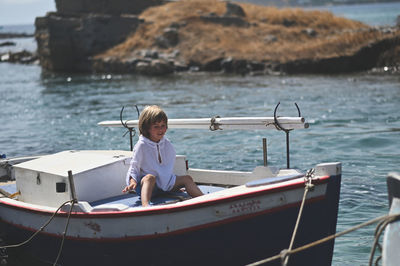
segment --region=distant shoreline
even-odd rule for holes
[[[12,37],[13,39],[15,35],[18,35],[14,38],[30,37],[34,36],[35,28],[35,27],[33,23],[32,24],[28,24],[8,25],[0,25],[0,36],[4,36],[8,35]],[[7,37],[2,37],[5,38],[9,38]]]
[[[4,39],[17,38],[23,38],[34,37],[34,34],[21,33],[17,33],[8,32],[4,33],[0,33],[0,39]]]
[[[301,7],[317,7],[336,6],[340,6],[353,5],[374,4],[382,4],[389,3],[400,2],[399,0],[387,0],[383,1],[375,0],[370,0],[360,1],[354,0],[342,1],[338,0],[336,1],[324,2],[322,1],[318,4],[314,3],[312,4],[310,3],[286,5],[279,5],[279,7],[283,7],[287,8],[294,7],[292,8]],[[264,1],[263,4],[256,0],[257,1],[241,0],[243,1],[239,0],[238,1],[234,1],[232,2],[250,3],[259,5],[270,6],[269,1]],[[273,2],[270,3],[273,4]]]
[[[327,7],[350,6],[355,5],[383,4],[387,3],[387,4],[400,2],[400,0],[387,0],[383,1],[375,0],[367,0],[363,1],[352,0],[345,2],[336,2],[334,1],[325,3],[317,4],[290,5],[282,6],[278,7],[295,8],[316,9],[321,8],[325,9]],[[9,34],[24,33],[28,35],[33,35],[31,36],[23,36],[26,37],[30,37],[34,36],[35,27],[33,22],[32,24],[28,23],[24,24],[0,24],[0,34]],[[268,6],[267,2],[263,2],[266,4],[262,4],[257,1],[241,0],[243,1],[237,0],[232,2],[247,3],[251,3],[256,4],[262,6]],[[21,31],[21,27],[26,28],[24,31]],[[15,28],[15,30],[10,30],[7,28]],[[400,17],[400,12],[399,15]]]

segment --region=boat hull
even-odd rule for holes
[[[149,211],[145,211],[90,214],[72,213],[67,235],[59,262],[62,265],[202,265],[242,265],[257,261],[278,254],[284,249],[288,248],[299,210],[304,189],[304,184],[294,183],[283,187],[279,186],[272,190],[257,190],[232,197],[228,197],[217,200],[175,207],[162,207]],[[336,175],[323,178],[316,182],[315,190],[307,199],[294,244],[295,248],[335,233],[339,199],[341,175]],[[49,218],[51,214],[0,202],[1,231],[6,233],[3,237],[7,243],[16,243],[25,240]],[[24,247],[26,251],[43,261],[53,263],[57,255],[68,214],[64,213],[56,217],[51,224]],[[334,240],[291,256],[288,265],[331,265]],[[278,260],[268,265],[281,265]],[[85,228],[91,230],[81,230],[84,223]]]

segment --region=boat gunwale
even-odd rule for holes
[[[250,213],[245,214],[216,221],[209,222],[194,226],[191,226],[184,228],[168,232],[158,233],[152,234],[131,236],[119,237],[92,237],[70,236],[66,235],[64,239],[86,242],[93,242],[108,243],[117,242],[138,241],[148,239],[154,239],[162,237],[165,237],[182,234],[208,228],[231,223],[241,221],[262,215],[271,214],[278,211],[283,210],[301,205],[301,201],[286,204],[278,207],[266,209],[258,212]],[[7,221],[0,219],[0,221],[11,225],[19,228],[25,230],[33,232],[38,231],[32,228],[17,224],[11,223]],[[323,195],[308,199],[307,198],[306,203],[314,203],[325,199],[327,195]],[[44,231],[40,233],[52,237],[63,238],[62,234],[57,234]]]
[[[189,200],[176,204],[156,205],[149,208],[143,208],[137,207],[132,210],[127,209],[122,211],[92,212],[71,211],[71,218],[106,218],[129,217],[164,214],[165,213],[171,213],[185,211],[187,210],[201,208],[227,202],[254,197],[282,192],[304,187],[304,178],[300,177],[299,178],[274,184],[262,185],[256,188],[263,187],[265,189],[256,189],[253,187],[251,191],[242,192],[202,201],[190,202]],[[24,206],[21,204],[14,204],[19,201],[11,199],[13,202],[7,202],[2,199],[10,199],[5,197],[0,199],[0,205],[4,205],[11,208],[26,212],[38,213],[49,216],[53,215],[55,211],[46,210],[34,207]],[[328,183],[330,178],[334,177],[337,175],[319,176],[313,179],[313,184],[321,184]],[[68,217],[68,212],[60,211],[55,217]],[[36,206],[43,206],[41,205],[30,204]],[[29,204],[24,202],[22,204]]]

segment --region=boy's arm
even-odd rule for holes
[[[137,183],[139,179],[140,175],[140,166],[142,162],[143,158],[143,154],[142,149],[140,146],[141,145],[136,145],[133,151],[133,155],[130,164],[130,168],[129,166],[128,172],[126,176],[126,184],[127,186],[131,186],[131,181],[132,179]]]

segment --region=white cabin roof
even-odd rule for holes
[[[37,159],[31,160],[14,166],[15,168],[24,169],[40,172],[44,172],[55,175],[67,177],[70,170],[75,174],[83,172],[119,161],[124,158],[128,158],[131,156],[131,152],[127,151],[112,150],[108,151],[76,151],[72,150],[70,151],[65,151],[49,155],[43,156]]]

